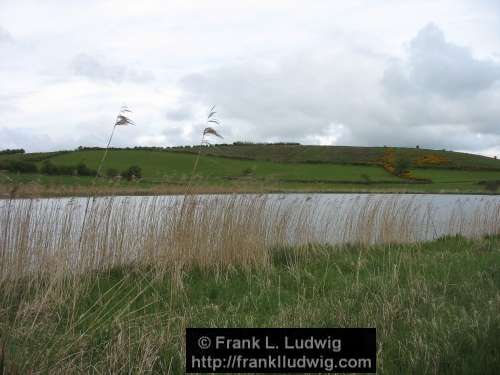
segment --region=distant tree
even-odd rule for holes
[[[25,152],[25,150],[23,149],[6,149],[4,150],[0,150],[0,154],[24,154]]]
[[[49,175],[55,175],[59,174],[59,172],[58,168],[52,161],[48,160],[44,162],[41,168],[41,173]]]
[[[394,166],[394,173],[398,176],[402,175],[405,172],[410,168],[411,164],[411,163],[410,159],[404,156],[399,156],[396,160]]]
[[[420,149],[420,146],[418,145],[416,145],[416,149]]]
[[[95,171],[94,171],[88,167],[85,163],[81,162],[77,165],[76,170],[78,175],[81,176],[90,176],[95,174]]]
[[[136,178],[141,178],[142,176],[142,171],[140,167],[138,166],[130,166],[130,167],[121,173],[122,177],[130,181]]]
[[[26,173],[37,173],[38,169],[35,163],[31,162],[24,161],[18,160],[13,160],[11,161],[6,161],[0,162],[0,170],[6,170],[11,172]]]

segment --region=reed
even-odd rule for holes
[[[185,326],[306,326],[320,323],[341,326],[378,326],[382,335],[381,369],[399,368],[390,361],[400,355],[419,373],[440,373],[441,364],[430,359],[435,355],[444,360],[453,350],[445,340],[470,340],[478,345],[488,339],[469,327],[481,327],[487,335],[497,323],[493,314],[497,304],[487,268],[496,254],[497,244],[481,236],[500,234],[500,205],[485,197],[473,211],[460,202],[439,217],[434,204],[429,201],[423,209],[419,198],[367,196],[328,202],[300,197],[257,195],[202,196],[192,194],[172,197],[119,197],[39,200],[13,199],[0,201],[0,347],[4,352],[0,358],[8,373],[182,373],[182,339]],[[469,248],[458,255],[464,268],[441,267],[443,249],[419,252],[423,241],[458,234],[478,240],[470,243],[463,238],[443,243],[443,247]],[[417,306],[429,306],[443,319],[428,325],[426,311]],[[448,324],[450,318],[458,329],[469,333],[462,338],[456,337]],[[471,281],[459,290],[461,274],[467,274]],[[386,341],[398,335],[398,323],[409,336]],[[457,316],[457,298],[464,298],[463,307]],[[452,298],[454,302],[443,307],[443,298]],[[476,322],[477,310],[486,317]],[[476,313],[469,309],[472,300],[476,305]],[[423,372],[423,363],[428,363],[429,369]]]
[[[94,182],[100,175],[101,170],[104,164],[110,146],[116,129],[117,127],[122,126],[135,125],[135,123],[129,118],[127,114],[131,112],[127,106],[123,105],[120,110],[117,116],[114,124],[111,133],[104,151],[103,156],[98,166],[95,178],[94,177]]]
[[[351,199],[333,201],[279,198],[275,196],[243,195],[193,195],[157,197],[116,197],[33,200],[29,199],[0,201],[0,280],[24,277],[40,272],[55,275],[76,274],[131,264],[154,265],[164,270],[174,267],[189,268],[243,267],[248,269],[268,265],[268,249],[274,246],[318,244],[355,244],[363,246],[378,244],[412,243],[447,235],[461,235],[472,238],[500,232],[500,205],[485,197],[474,209],[465,210],[459,202],[439,218],[431,202],[423,203],[415,196],[362,196]]]
[[[218,131],[213,128],[214,125],[220,125],[219,120],[215,118],[216,112],[216,106],[215,105],[210,108],[208,112],[206,120],[206,126],[202,132],[202,137],[200,142],[200,146],[196,156],[187,189],[190,193],[191,183],[196,174],[197,168],[203,147],[210,145],[207,136],[213,136],[223,138],[223,137]]]

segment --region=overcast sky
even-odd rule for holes
[[[298,1],[258,0],[194,1],[0,0],[0,148],[26,148],[29,152],[74,148],[78,146],[104,146],[119,107],[125,103],[134,111],[132,116],[137,126],[119,128],[113,143],[117,146],[168,146],[198,143],[205,115],[211,105],[217,105],[220,132],[228,143],[236,141],[295,141],[307,144],[416,146],[449,149],[500,156],[500,2],[496,0],[410,0]]]

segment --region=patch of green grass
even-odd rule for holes
[[[437,183],[476,183],[480,181],[496,180],[500,180],[500,171],[466,171],[458,170],[436,169],[415,169],[410,172],[418,178],[427,178]]]
[[[208,177],[236,177],[245,175],[249,171],[254,177],[274,179],[333,180],[342,180],[363,181],[365,176],[376,181],[396,181],[401,180],[379,167],[373,166],[354,166],[330,164],[286,164],[261,161],[252,161],[202,156],[197,169],[198,174]],[[193,154],[188,154],[172,152],[155,152],[139,150],[111,150],[108,155],[105,168],[114,168],[122,170],[133,164],[141,166],[144,176],[158,178],[170,176],[174,177],[189,176],[192,170],[195,157]],[[75,165],[83,161],[91,168],[96,168],[102,156],[102,151],[81,151],[61,155],[51,158],[54,163],[60,165]]]
[[[500,364],[500,238],[491,237],[473,241],[458,237],[449,237],[425,244],[384,246],[365,249],[354,246],[334,247],[315,246],[271,249],[272,263],[269,269],[242,270],[238,269],[201,270],[193,269],[182,275],[182,288],[172,286],[172,274],[158,274],[144,267],[133,267],[83,276],[78,282],[78,288],[63,288],[60,298],[55,298],[43,288],[20,294],[15,301],[0,294],[0,335],[10,332],[5,355],[8,370],[26,373],[31,370],[52,373],[110,372],[135,373],[183,373],[183,334],[186,327],[377,327],[378,353],[378,374],[495,374]]]

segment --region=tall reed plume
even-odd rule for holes
[[[122,126],[135,125],[135,123],[126,115],[131,112],[127,106],[123,105],[120,110],[117,116],[114,124],[104,152],[103,156],[98,166],[95,178],[94,177],[94,182],[100,175],[101,170],[104,163],[116,129],[118,126]]]
[[[207,138],[209,136],[215,136],[220,138],[224,138],[219,132],[212,127],[214,125],[220,125],[220,121],[215,118],[216,112],[216,106],[214,105],[209,109],[206,121],[206,126],[203,131],[198,152],[194,163],[190,181],[190,183],[196,172],[199,161],[203,147],[204,146],[210,145],[210,144]]]

